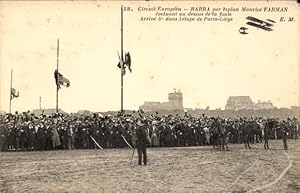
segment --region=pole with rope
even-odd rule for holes
[[[123,5],[121,5],[121,57],[120,61],[121,65],[121,112],[122,114],[124,109],[123,108],[123,84],[124,68],[123,52]]]
[[[13,75],[13,69],[11,69],[11,75],[10,88],[10,94],[9,92],[10,96],[9,109],[9,113],[11,113],[11,108],[12,94],[12,89]]]
[[[58,66],[59,68],[59,39],[57,39],[57,68],[56,69],[57,75],[58,77],[59,70]],[[58,98],[59,86],[58,82],[56,82],[56,113],[58,113]]]

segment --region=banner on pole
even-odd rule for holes
[[[19,96],[19,90],[18,92],[15,88],[11,88],[11,100],[15,98],[18,98]]]

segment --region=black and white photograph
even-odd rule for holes
[[[168,192],[183,193],[187,192],[208,193],[300,193],[300,108],[300,10],[298,1],[156,1],[94,1],[2,0],[0,4],[0,192],[7,193],[113,193]]]

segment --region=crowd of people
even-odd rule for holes
[[[82,149],[105,148],[123,148],[129,146],[134,147],[136,138],[134,133],[139,123],[146,126],[150,140],[149,146],[158,147],[187,146],[212,145],[217,148],[226,148],[228,143],[242,143],[247,142],[249,148],[249,143],[262,142],[271,139],[275,139],[288,138],[297,139],[299,132],[299,123],[296,117],[291,118],[289,117],[285,120],[275,119],[277,118],[253,117],[248,118],[244,117],[227,118],[211,117],[204,115],[197,117],[186,114],[184,116],[174,115],[166,115],[164,116],[152,115],[147,116],[143,114],[136,115],[119,113],[115,115],[109,115],[105,116],[98,113],[87,115],[54,113],[50,115],[36,115],[29,112],[17,113],[11,114],[5,114],[0,116],[0,145],[1,151],[25,151],[61,149]],[[269,148],[267,143],[264,148]]]

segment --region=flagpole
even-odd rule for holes
[[[59,39],[57,39],[57,68],[56,69],[58,74],[60,72],[58,70],[60,69],[58,68],[59,66]],[[59,88],[59,84],[56,84],[56,113],[58,113],[58,96]]]
[[[39,108],[41,111],[41,96],[39,96]]]
[[[123,5],[121,5],[121,112],[123,112],[123,72],[124,68],[123,57]]]
[[[12,92],[12,88],[13,74],[13,69],[11,69],[11,76],[10,89],[10,98],[9,109],[9,113],[11,113],[11,107],[12,95],[11,97]]]

